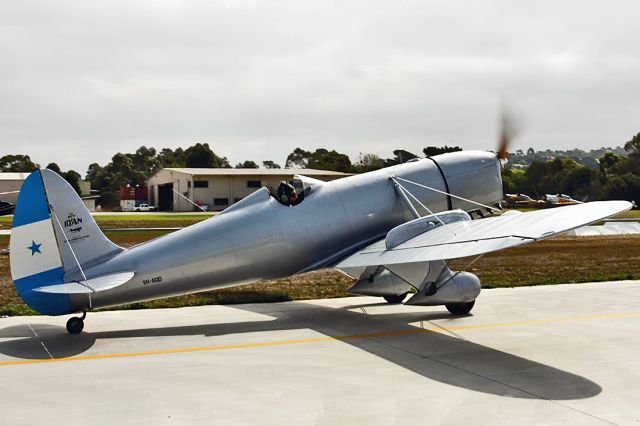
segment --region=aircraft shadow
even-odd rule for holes
[[[452,317],[448,314],[416,312],[368,315],[346,309],[331,308],[305,303],[289,303],[286,310],[274,310],[272,304],[228,305],[238,309],[270,316],[276,320],[123,330],[68,335],[62,326],[32,324],[8,327],[0,331],[0,338],[15,338],[0,343],[0,353],[22,359],[47,359],[49,355],[43,348],[42,341],[51,355],[56,358],[73,356],[83,353],[93,346],[96,340],[140,337],[198,335],[211,336],[236,335],[244,333],[309,328],[327,336],[339,339],[345,336],[376,333],[376,336],[354,339],[344,339],[342,342],[370,353],[426,378],[462,388],[490,394],[519,398],[540,398],[556,400],[586,399],[602,393],[602,387],[590,380],[572,373],[443,333],[423,333],[408,323],[412,323]],[[34,335],[32,328],[37,330],[38,336]]]

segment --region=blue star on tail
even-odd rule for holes
[[[32,240],[32,244],[30,247],[26,247],[31,250],[32,257],[35,253],[39,253],[42,254],[40,250],[40,248],[42,244],[36,244],[35,241]]]

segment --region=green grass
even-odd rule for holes
[[[103,223],[114,222],[161,222],[169,220],[173,222],[191,222],[203,220],[213,216],[218,213],[209,212],[211,213],[179,214],[168,213],[164,214],[148,214],[142,213],[120,214],[115,214],[97,215],[93,216],[96,221],[99,225]],[[8,216],[0,216],[0,224],[12,225],[13,218]]]
[[[639,218],[640,220],[640,210],[629,210],[631,211],[624,212],[618,215],[614,216],[614,218]]]
[[[168,220],[175,221],[185,221],[202,220],[215,215],[215,213],[189,214],[174,214],[170,213],[162,214],[151,214],[139,213],[126,214],[100,215],[93,216],[97,223],[116,221],[164,221]]]
[[[541,275],[522,275],[520,282],[516,282],[512,278],[487,280],[482,282],[482,289],[505,288],[509,288],[527,286],[556,285],[557,284],[575,284],[591,282],[619,281],[630,280],[640,280],[640,273],[624,272],[601,273],[597,272],[592,272],[588,273],[578,273],[569,278],[561,276],[556,276],[552,273]]]

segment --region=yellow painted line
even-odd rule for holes
[[[366,333],[331,337],[326,336],[314,338],[247,343],[180,348],[157,350],[104,354],[72,356],[73,357],[46,359],[29,359],[0,362],[0,366],[23,365],[28,364],[51,363],[132,357],[201,352],[235,349],[293,345],[337,341],[343,341],[382,337],[388,337],[423,334],[428,333],[445,333],[449,331],[511,327],[581,321],[600,319],[631,318],[640,317],[640,312],[625,312],[619,313],[604,314],[535,320],[527,320],[504,323],[493,323],[435,328],[416,328],[404,330]]]

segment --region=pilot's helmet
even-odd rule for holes
[[[285,181],[281,181],[277,191],[277,194],[281,202],[286,203],[290,203],[291,199],[291,195],[295,190],[292,185],[291,185]]]

